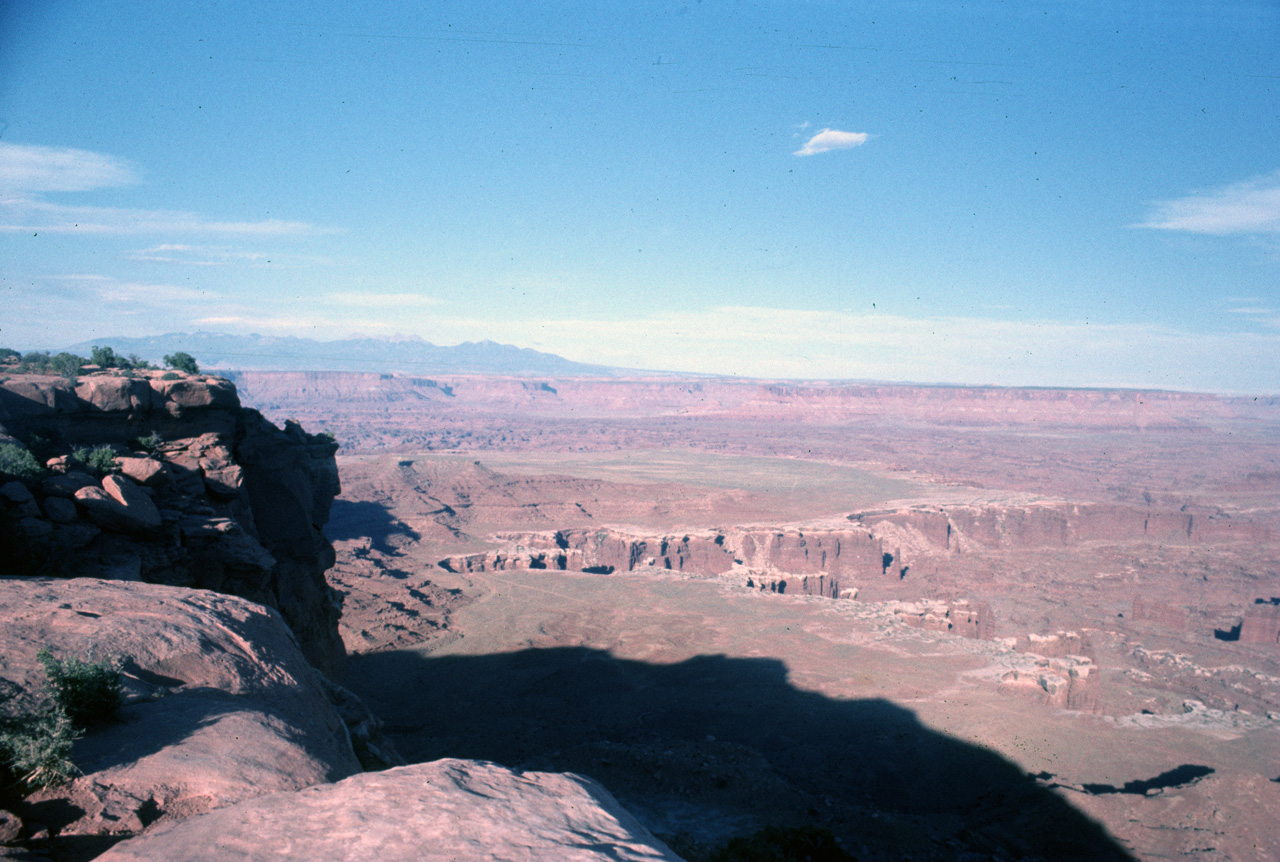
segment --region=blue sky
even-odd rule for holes
[[[1273,3],[593,3],[532,9],[525,4],[335,4],[0,3],[0,344],[31,350],[96,338],[201,330],[314,336],[417,336],[442,345],[489,338],[596,363],[750,376],[877,379],[1016,385],[1125,385],[1251,393],[1280,391],[1280,7]]]

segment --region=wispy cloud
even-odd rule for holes
[[[1167,201],[1155,202],[1147,218],[1133,227],[1190,232],[1217,235],[1240,234],[1280,233],[1280,171],[1265,176]]]
[[[207,246],[165,243],[129,252],[125,255],[126,259],[149,262],[180,264],[198,266],[216,266],[237,263],[259,263],[269,260],[269,256],[265,253]]]
[[[102,301],[137,306],[162,307],[188,306],[194,303],[209,303],[217,300],[219,296],[211,291],[175,285],[128,282],[113,282],[100,286],[97,290],[97,295]]]
[[[431,307],[439,305],[444,301],[436,297],[414,293],[332,292],[324,295],[324,299],[333,304],[370,309],[397,309]]]
[[[79,149],[24,145],[0,142],[0,192],[59,192],[82,191],[133,184],[138,181],[138,170],[126,161],[113,156]]]
[[[808,156],[840,149],[845,149],[863,145],[868,139],[869,135],[865,133],[856,133],[824,128],[808,140],[801,149],[795,151],[792,155],[801,156]]]
[[[326,256],[309,255],[241,249],[224,246],[163,243],[146,248],[130,251],[123,255],[126,259],[143,262],[202,267],[238,265],[256,268],[275,266],[318,265],[327,266],[333,264],[333,259]]]
[[[11,196],[0,199],[0,214],[5,219],[0,224],[0,232],[22,232],[75,233],[84,235],[159,234],[173,233],[254,236],[290,236],[332,233],[336,231],[303,222],[272,219],[257,221],[213,221],[194,213],[168,210],[146,210],[122,208],[61,205],[28,197]]]

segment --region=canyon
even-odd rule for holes
[[[861,857],[950,858],[957,848],[1000,847],[1007,856],[1266,858],[1279,851],[1265,824],[1278,810],[1280,688],[1273,594],[1280,593],[1280,413],[1275,400],[1164,392],[936,387],[693,379],[585,380],[245,372],[237,381],[267,414],[325,424],[344,444],[337,458],[345,482],[329,529],[339,556],[329,580],[346,596],[342,632],[363,681],[355,687],[387,720],[391,735],[411,759],[462,753],[535,768],[577,770],[598,778],[688,859],[728,836],[772,822],[825,824]],[[982,800],[884,741],[904,732],[913,746],[930,746],[931,733],[998,753],[1039,786],[1104,828],[1108,850],[1021,845],[1003,826],[1011,785]],[[418,698],[378,682],[385,673],[458,702],[437,720]],[[833,705],[885,703],[908,712],[873,728]],[[1019,835],[1059,821],[1036,801]],[[777,684],[755,681],[750,662],[777,660]],[[753,799],[721,785],[772,788]],[[986,824],[980,838],[943,824]],[[965,751],[948,749],[942,764],[965,763]],[[322,395],[325,409],[307,411],[308,398]],[[888,791],[888,775],[911,789]],[[878,755],[856,741],[869,733]]]
[[[709,859],[727,840],[766,828],[825,829],[857,858],[1275,858],[1280,776],[1280,400],[1123,390],[1014,389],[672,377],[525,377],[247,371],[172,382],[89,376],[74,382],[6,380],[0,388],[0,423],[13,440],[120,446],[121,477],[77,477],[55,458],[48,478],[6,492],[8,523],[40,548],[28,576],[87,574],[129,587],[218,589],[278,610],[309,661],[331,677],[311,680],[345,725],[353,756],[258,803],[238,796],[183,817],[178,798],[129,790],[137,837],[107,858],[175,858],[182,848],[219,841],[237,853],[255,842],[239,823],[287,833],[290,817],[325,819],[352,805],[370,806],[370,823],[394,820],[394,797],[430,810],[479,788],[547,827],[548,852],[578,829],[639,858]],[[129,444],[150,431],[165,441],[148,452]],[[491,822],[495,847],[520,838]],[[168,803],[175,813],[155,827],[145,821]],[[592,812],[576,824],[562,806]]]

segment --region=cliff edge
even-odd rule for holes
[[[240,403],[234,384],[219,377],[145,371],[88,374],[73,378],[20,374],[0,379],[0,497],[0,571],[6,574],[95,577],[207,589],[242,597],[278,610],[295,635],[307,659],[327,675],[340,675],[344,653],[338,630],[340,601],[323,576],[335,555],[322,530],[340,488],[333,439],[306,433],[297,423],[286,421],[283,431]]]

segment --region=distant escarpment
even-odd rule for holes
[[[494,537],[505,545],[501,550],[454,556],[440,562],[442,566],[459,572],[521,568],[587,571],[608,574],[645,567],[711,575],[727,573],[737,566],[764,572],[859,577],[906,577],[914,558],[1002,549],[1062,547],[1091,542],[1150,542],[1170,544],[1193,544],[1205,541],[1270,541],[1276,529],[1270,523],[1239,518],[1215,509],[1171,511],[1106,504],[1048,502],[1024,505],[920,506],[852,513],[848,529],[774,529],[740,528],[655,537],[629,535],[617,529],[575,530],[502,534]],[[840,586],[834,580],[820,592],[837,596]]]
[[[340,605],[323,578],[335,555],[322,530],[340,486],[331,437],[309,434],[293,421],[278,429],[254,410],[242,407],[233,384],[222,378],[143,371],[132,375],[96,374],[72,378],[14,375],[0,382],[0,445],[7,454],[0,483],[0,568],[6,574],[101,577],[209,589],[242,597],[277,609],[292,629],[308,659],[327,674],[339,671],[344,655],[337,627]]]

